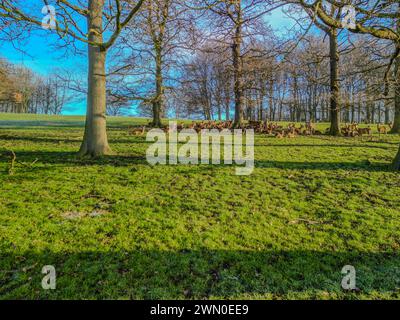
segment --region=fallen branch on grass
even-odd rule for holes
[[[11,158],[9,172],[8,170],[9,174],[9,175],[13,175],[14,173],[14,168],[16,160],[16,155],[14,151],[13,150],[9,150],[11,154]]]
[[[40,159],[36,158],[32,163],[19,162],[18,160],[19,165],[20,164],[27,167],[32,168],[32,166]]]
[[[33,162],[29,163],[28,163],[17,161],[17,157],[14,151],[10,149],[6,149],[6,150],[8,153],[9,154],[5,153],[5,156],[10,156],[10,165],[8,170],[8,174],[10,175],[14,175],[15,171],[15,164],[17,163],[26,167],[32,168],[34,164],[36,164],[39,160],[37,157]]]

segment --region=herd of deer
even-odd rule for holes
[[[305,125],[301,124],[298,128],[295,123],[290,123],[285,127],[277,123],[264,121],[250,121],[238,128],[239,129],[253,129],[256,133],[263,134],[272,135],[279,139],[286,138],[294,138],[301,135],[303,136],[322,135],[323,133],[315,128],[315,124],[311,122],[307,122]],[[233,127],[233,121],[206,121],[196,122],[194,121],[189,124],[182,124],[184,123],[177,124],[175,128],[166,127],[162,128],[164,132],[168,133],[172,130],[180,131],[184,129],[192,129],[199,133],[205,129],[211,130],[214,129],[221,131],[226,129],[231,130]],[[345,124],[345,126],[341,128],[341,135],[348,137],[353,137],[365,135],[371,135],[372,131],[371,127],[364,128],[360,128],[357,123],[353,123],[349,124]],[[128,127],[128,134],[137,136],[145,134],[147,126],[142,126],[140,127]],[[384,125],[377,124],[377,129],[379,134],[387,134],[393,125],[389,124],[389,129]],[[329,131],[328,127],[325,133]]]
[[[341,134],[348,137],[353,137],[365,135],[371,135],[372,131],[371,127],[369,126],[366,128],[359,128],[358,124],[356,123],[350,123],[352,124],[347,124],[343,127],[341,129]],[[377,130],[378,134],[386,134],[390,131],[392,127],[392,123],[389,123],[388,127],[384,126],[386,125],[377,124]]]

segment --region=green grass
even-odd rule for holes
[[[147,145],[144,137],[127,136],[126,126],[148,121],[129,118],[109,118],[109,135],[111,146],[119,155],[93,160],[83,160],[76,157],[83,131],[83,118],[1,114],[0,123],[0,298],[35,299],[189,299],[199,298],[258,299],[377,299],[400,298],[400,174],[390,170],[389,165],[399,146],[400,136],[361,138],[302,137],[281,140],[264,136],[256,136],[256,168],[251,176],[235,176],[233,166],[148,166],[145,157]],[[346,292],[341,289],[342,267],[349,264],[356,268],[358,292]],[[55,265],[57,273],[57,290],[43,290],[41,286],[43,265]],[[9,175],[10,157],[6,149],[12,149],[17,157],[13,175]]]

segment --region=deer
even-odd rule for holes
[[[144,134],[146,130],[146,126],[144,126],[140,127],[128,128],[128,134],[137,136],[142,135]]]
[[[383,125],[377,124],[377,129],[379,134],[387,134],[387,128]]]
[[[301,124],[299,128],[294,127],[296,128],[294,128],[297,135],[300,135],[301,134],[303,129],[304,129],[304,125]]]
[[[366,128],[358,128],[357,131],[359,135],[359,136],[363,136],[361,135],[366,134],[371,135],[371,129],[369,126]]]
[[[279,139],[283,139],[284,137],[284,136],[283,132],[276,132],[275,135],[275,137]]]
[[[293,132],[288,132],[286,135],[286,137],[291,139],[296,137],[296,134]]]

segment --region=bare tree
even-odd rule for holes
[[[371,7],[367,1],[363,1],[353,6],[358,13],[354,28],[350,28],[349,31],[357,33],[369,34],[377,38],[391,40],[395,44],[396,49],[392,56],[390,67],[392,63],[399,59],[400,49],[400,32],[399,28],[400,10],[398,1],[392,0],[379,0]],[[324,23],[334,28],[343,28],[343,24],[341,20],[330,16],[326,11],[321,0],[314,1],[298,0],[301,5],[308,10],[312,10]],[[399,119],[400,98],[398,96],[400,91],[396,87],[395,92],[395,105],[396,114],[395,119]],[[400,149],[394,160],[393,165],[395,169],[400,170]],[[344,7],[347,4],[332,0],[325,0],[330,4],[340,8]],[[395,73],[397,84],[400,74],[397,69]]]
[[[105,0],[89,0],[87,6],[76,1],[60,0],[54,5],[57,13],[57,19],[54,30],[62,39],[72,45],[74,41],[80,41],[88,45],[88,84],[86,121],[84,137],[80,150],[80,155],[97,156],[111,154],[111,149],[108,143],[106,128],[106,78],[105,65],[107,52],[113,45],[122,31],[141,7],[143,0],[134,1],[117,0],[111,1],[105,7]],[[42,28],[42,19],[35,13],[40,13],[43,5],[48,5],[47,1],[38,1],[30,5],[19,0],[0,0],[0,17],[6,21],[18,22],[19,25]],[[83,30],[82,26],[86,20],[87,30]],[[108,40],[104,39],[105,35],[109,35]],[[47,7],[50,13],[50,7]]]
[[[122,48],[128,47],[132,52],[122,59],[125,66],[123,78],[127,78],[132,84],[132,78],[137,86],[140,82],[142,90],[129,97],[142,101],[141,107],[149,106],[152,110],[152,126],[161,127],[161,118],[165,113],[166,103],[165,99],[166,91],[172,88],[174,81],[174,76],[180,63],[180,57],[185,50],[192,47],[192,41],[190,34],[192,22],[189,11],[182,0],[145,0],[142,9],[128,27],[126,32],[121,38],[120,44]],[[126,89],[124,95],[130,92]]]
[[[231,45],[234,100],[235,109],[234,118],[234,127],[241,127],[243,119],[244,98],[243,75],[243,57],[246,53],[245,42],[246,37],[253,36],[256,31],[253,26],[262,20],[263,16],[282,5],[281,1],[267,0],[231,0],[213,1],[209,0],[205,2],[207,10],[211,13],[210,20],[215,28],[214,34],[220,34],[215,37],[215,41]]]

